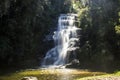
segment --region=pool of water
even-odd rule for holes
[[[26,77],[33,76],[38,78],[38,80],[75,80],[79,78],[82,78],[91,76],[95,76],[104,74],[106,73],[98,72],[93,72],[86,70],[72,69],[47,69],[43,68],[45,69],[29,69],[25,70],[17,71],[13,73],[10,73],[3,75],[0,76],[0,80],[20,80],[22,78],[28,76]]]

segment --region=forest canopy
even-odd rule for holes
[[[80,44],[80,48],[78,52],[76,53],[77,57],[80,61],[82,69],[83,68],[100,68],[104,70],[107,70],[108,68],[113,69],[119,69],[120,65],[120,0],[1,0],[0,3],[0,61],[1,67],[6,67],[11,66],[18,67],[29,67],[40,66],[40,63],[48,50],[54,46],[53,41],[54,40],[46,40],[46,36],[49,35],[53,35],[53,33],[56,29],[58,16],[62,13],[77,13],[78,15],[78,20],[79,24],[78,27],[82,28]],[[31,65],[31,62],[35,63]],[[22,65],[17,65],[20,64]]]

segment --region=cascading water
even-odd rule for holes
[[[53,67],[57,66],[55,67],[59,66],[63,66],[68,63],[69,63],[69,58],[68,54],[69,54],[71,53],[67,53],[71,51],[73,55],[71,56],[74,57],[73,59],[75,59],[75,57],[74,51],[79,48],[77,44],[79,43],[77,43],[79,40],[78,32],[82,29],[76,27],[75,24],[76,19],[77,15],[75,14],[61,14],[58,20],[58,28],[56,32],[55,30],[53,37],[55,45],[56,46],[47,52],[42,64],[43,67],[46,67],[55,66]]]

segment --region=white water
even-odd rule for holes
[[[75,14],[62,14],[59,16],[58,23],[58,28],[56,32],[55,30],[53,37],[55,45],[56,46],[47,52],[42,64],[43,67],[48,67],[53,66],[51,67],[63,66],[69,62],[68,50],[69,51],[73,51],[79,48],[77,45],[76,47],[76,45],[79,40],[78,32],[80,31],[80,28],[77,28],[75,25],[75,23],[77,15]],[[75,60],[75,53],[73,56]]]

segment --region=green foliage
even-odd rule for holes
[[[0,1],[0,54],[0,63],[6,66],[14,64],[18,64],[23,62],[23,63],[27,61],[27,60],[31,60],[36,59],[37,62],[39,56],[41,59],[42,57],[49,47],[46,42],[43,41],[45,37],[46,34],[49,34],[49,29],[52,28],[56,27],[57,23],[57,16],[62,12],[66,12],[70,10],[67,10],[67,9],[70,4],[68,1],[64,0],[59,0],[59,2],[58,4],[58,0],[2,0],[4,1]],[[66,3],[66,5],[63,4]],[[63,7],[66,6],[66,8]]]
[[[82,6],[80,2],[81,1],[76,0],[76,1],[73,0],[72,3],[73,10],[76,12],[80,10],[81,7],[82,9]]]
[[[80,51],[78,54],[79,59],[81,62],[81,67],[83,64],[83,67],[87,66],[87,68],[94,67],[96,66],[97,68],[102,69],[106,71],[107,71],[108,67],[111,69],[109,66],[112,64],[116,65],[113,67],[118,66],[116,64],[116,60],[119,60],[120,56],[119,54],[120,50],[120,44],[119,31],[120,33],[119,27],[119,19],[120,13],[118,12],[119,8],[119,3],[118,1],[108,0],[99,0],[101,1],[95,0],[91,0],[86,2],[84,2],[84,3],[80,1],[73,1],[73,7],[75,12],[78,13],[79,17],[78,16],[79,20],[80,26],[78,26],[82,28],[81,47]],[[118,24],[118,25],[115,26],[115,24]],[[114,66],[110,66],[112,67]]]
[[[78,19],[79,25],[78,27],[82,28],[81,38],[80,45],[81,49],[79,50],[78,57],[82,64],[94,65],[94,64],[99,66],[98,62],[101,65],[107,66],[111,64],[111,62],[119,62],[120,54],[120,11],[119,13],[120,0],[2,0],[4,1],[0,1],[0,63],[5,65],[3,66],[12,65],[13,65],[17,63],[23,63],[25,62],[30,64],[29,60],[33,60],[37,61],[38,57],[41,59],[45,54],[46,52],[52,45],[49,44],[52,42],[44,42],[45,35],[50,33],[50,29],[56,27],[57,23],[57,18],[60,13],[67,13],[71,12],[79,14],[78,15]]]
[[[118,12],[118,16],[120,17],[120,12]]]
[[[114,74],[118,76],[120,76],[120,71],[116,71]]]
[[[116,34],[119,34],[120,36],[120,25],[116,26],[115,27]]]

